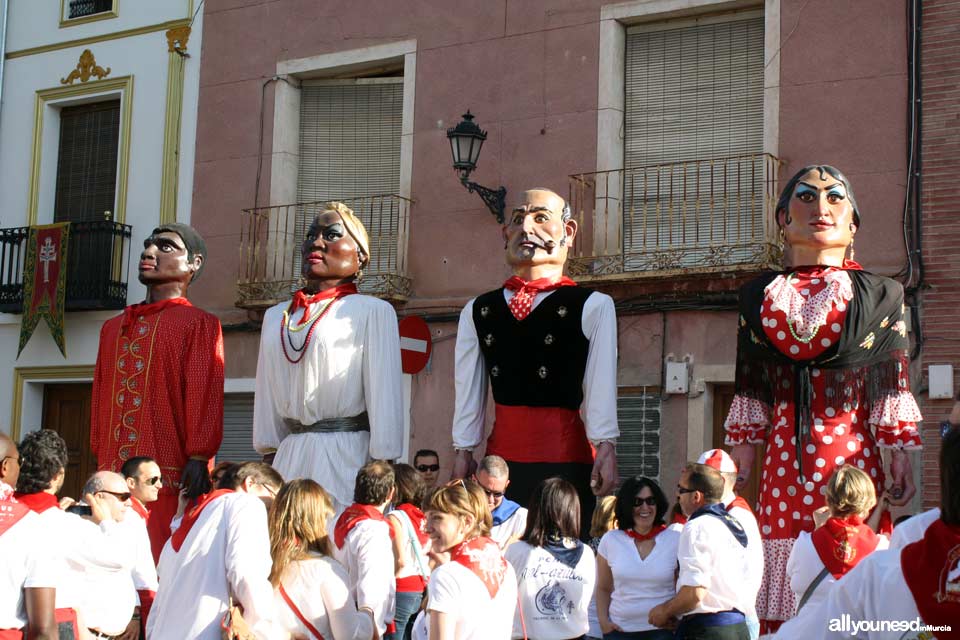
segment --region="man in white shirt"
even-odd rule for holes
[[[510,484],[508,464],[501,456],[489,455],[482,459],[473,478],[485,493],[493,519],[490,537],[503,549],[521,537],[525,530],[528,510],[503,495]]]
[[[150,514],[145,505],[157,501],[162,484],[160,468],[152,458],[139,456],[130,459],[122,466],[121,471],[131,493],[131,506],[122,523],[136,549],[136,559],[133,571],[133,578],[139,600],[139,614],[144,635],[150,609],[155,598],[158,580],[147,527]]]
[[[237,470],[235,489],[218,489],[208,494],[192,509],[185,514],[181,524],[164,546],[158,568],[160,583],[147,625],[147,637],[151,640],[220,640],[221,623],[231,598],[244,609],[244,618],[258,638],[275,637],[273,622],[273,590],[268,580],[272,564],[266,508],[282,485],[282,477],[268,464],[248,461]]]
[[[701,454],[697,462],[712,467],[720,473],[724,483],[724,490],[721,502],[728,512],[740,522],[746,532],[748,540],[747,551],[751,581],[747,586],[748,590],[758,594],[762,580],[764,569],[763,547],[758,523],[755,515],[747,501],[734,491],[739,471],[734,461],[727,452],[721,449],[711,449]],[[760,625],[756,610],[756,602],[746,597],[742,611],[745,616],[751,640],[756,640],[759,636]]]
[[[580,287],[563,273],[568,251],[578,230],[566,202],[552,190],[537,188],[522,193],[503,226],[506,260],[514,275],[501,287],[470,300],[461,312],[455,352],[455,412],[452,429],[455,452],[453,478],[468,478],[474,464],[472,451],[482,443],[486,424],[487,388],[491,386],[497,415],[484,452],[505,458],[514,477],[508,496],[523,506],[541,480],[556,475],[576,486],[581,504],[581,532],[586,536],[597,496],[611,492],[618,480],[615,447],[619,434],[616,405],[617,321],[612,297]]]
[[[363,466],[358,472],[355,480],[354,501],[338,518],[334,530],[334,557],[347,568],[350,579],[350,588],[356,595],[358,609],[372,610],[378,634],[382,636],[393,619],[395,612],[395,598],[394,559],[389,526],[383,514],[395,494],[395,476],[391,466],[387,461],[375,460]]]
[[[748,640],[749,634],[743,612],[744,600],[755,599],[757,593],[746,586],[750,584],[749,565],[747,553],[748,537],[742,526],[722,505],[723,479],[718,471],[706,465],[691,462],[683,471],[678,487],[680,505],[688,519],[682,531],[678,547],[679,576],[677,582],[678,593],[674,598],[652,609],[649,615],[650,624],[664,628],[675,619],[679,619],[676,639],[695,638],[707,640]]]

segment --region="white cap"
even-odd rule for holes
[[[718,470],[721,473],[737,473],[738,469],[732,458],[723,449],[711,449],[701,454],[697,462],[700,464],[704,464]]]

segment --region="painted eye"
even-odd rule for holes
[[[796,194],[796,197],[801,201],[807,203],[813,202],[815,199],[814,193],[810,191],[801,191]]]
[[[542,223],[547,221],[549,219],[547,215],[542,213],[537,215],[535,219],[538,223]]]
[[[832,204],[836,204],[844,200],[845,198],[844,194],[837,192],[830,192],[827,196],[828,202]]]

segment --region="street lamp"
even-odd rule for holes
[[[479,195],[501,225],[504,221],[504,213],[506,189],[502,186],[495,190],[480,185],[469,180],[470,173],[475,169],[483,143],[488,135],[473,121],[474,116],[468,111],[462,115],[463,119],[458,125],[447,130],[447,136],[450,142],[454,168],[460,175],[461,184],[471,193],[475,192]]]

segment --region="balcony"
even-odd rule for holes
[[[306,230],[315,216],[323,212],[327,201],[316,201],[243,210],[241,220],[241,252],[237,307],[252,310],[261,310],[290,298],[292,293],[303,286],[301,278],[301,245],[306,235]],[[340,200],[353,210],[362,221],[369,234],[371,258],[358,285],[360,292],[395,302],[405,302],[411,295],[411,281],[406,275],[406,251],[411,200],[398,195],[386,194]]]
[[[68,243],[65,311],[113,310],[123,309],[126,305],[130,247],[131,226],[110,221],[83,221],[71,223]],[[0,229],[0,312],[23,313],[23,275],[29,227]]]
[[[113,10],[113,0],[70,0],[68,7],[68,19],[71,20]]]
[[[684,274],[755,271],[777,267],[781,258],[775,215],[779,160],[770,154],[753,154],[637,167],[569,176],[570,203],[580,229],[568,262],[568,274],[581,281],[621,281],[647,277],[666,277]]]

